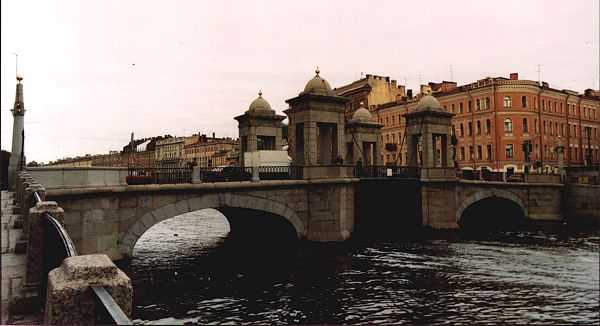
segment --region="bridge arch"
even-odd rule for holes
[[[271,199],[267,199],[250,195],[236,194],[208,194],[182,200],[163,206],[146,213],[137,220],[124,234],[119,237],[118,247],[120,252],[126,256],[131,257],[133,253],[134,246],[142,235],[149,229],[156,224],[173,217],[190,212],[196,211],[209,208],[217,209],[230,208],[239,208],[265,212],[282,217],[289,222],[296,232],[297,238],[302,238],[306,236],[306,225],[293,209],[285,204]]]
[[[519,196],[512,192],[504,190],[498,189],[491,189],[479,191],[471,195],[461,202],[456,211],[456,221],[460,223],[464,212],[472,205],[480,201],[491,198],[499,198],[504,199],[510,201],[519,206],[524,215],[524,216],[528,216],[528,208]]]

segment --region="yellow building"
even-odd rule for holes
[[[186,162],[194,162],[195,159],[197,165],[201,167],[209,167],[233,165],[233,161],[232,157],[233,153],[237,153],[239,149],[239,141],[231,138],[224,138],[206,137],[206,135],[200,135],[196,142],[188,144],[184,146],[184,158]]]
[[[338,87],[333,90],[336,95],[349,98],[350,100],[346,105],[346,110],[345,115],[347,119],[350,119],[355,111],[359,108],[361,102],[363,102],[365,107],[372,111],[379,105],[390,102],[394,102],[405,96],[405,85],[397,85],[396,80],[391,80],[387,77],[368,74],[363,78],[343,86]]]

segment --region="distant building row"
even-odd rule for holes
[[[122,151],[111,151],[107,154],[92,155],[88,154],[82,157],[61,159],[47,164],[56,167],[73,167],[92,166],[115,167],[180,167],[192,164],[204,167],[229,166],[238,164],[239,148],[239,143],[237,139],[227,138],[217,138],[213,132],[212,138],[200,133],[184,137],[174,137],[170,135],[134,140],[123,147]]]

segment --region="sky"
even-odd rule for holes
[[[452,79],[461,85],[486,77],[508,76],[512,72],[518,72],[521,79],[538,80],[538,64],[542,80],[549,82],[551,87],[582,92],[587,88],[600,89],[599,0],[407,1],[203,1],[127,1],[89,0],[64,1],[2,0],[1,8],[1,148],[10,151],[13,121],[11,111],[15,94],[15,52],[18,56],[18,71],[24,78],[26,153],[28,160],[47,161],[76,155],[107,153],[128,143],[131,131],[138,138],[168,134],[180,136],[201,133],[237,137],[237,124],[233,117],[244,112],[261,89],[265,98],[279,114],[288,107],[285,100],[296,96],[313,76],[316,66],[334,88],[361,78],[361,72],[387,76],[415,90],[422,83]]]

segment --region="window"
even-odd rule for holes
[[[486,134],[488,134],[488,136],[491,132],[491,121],[490,119],[486,119]]]
[[[512,120],[510,118],[506,118],[504,121],[504,129],[505,133],[512,133]]]
[[[545,100],[542,100],[541,103],[541,107],[544,112],[545,110]]]
[[[506,159],[510,159],[513,158],[513,144],[507,144],[505,148],[505,153]]]
[[[550,135],[553,135],[553,123],[551,122],[549,122],[549,127]]]
[[[536,119],[534,119],[534,129],[536,130],[534,130],[536,134],[540,132],[539,131],[538,120]]]
[[[483,158],[482,153],[482,147],[483,146],[479,145],[477,147],[477,159],[480,160]]]
[[[492,145],[490,144],[489,143],[486,147],[487,156],[486,157],[487,160],[492,160]]]
[[[537,103],[538,105],[537,101],[537,97],[534,97],[533,101],[534,105],[534,109],[537,109],[538,106]]]
[[[468,102],[467,111],[468,113],[471,112],[472,106],[472,101],[469,100]]]
[[[485,109],[488,110],[490,109],[490,98],[488,97],[486,97],[485,105]]]
[[[464,146],[461,146],[460,151],[460,158],[461,160],[465,160],[465,150]]]
[[[543,134],[547,134],[547,128],[546,121],[543,121]]]
[[[564,123],[561,123],[560,132],[561,136],[565,137],[563,136],[565,136],[564,127]]]
[[[528,133],[528,120],[525,118],[523,118],[523,133]]]
[[[563,111],[563,104],[561,101],[560,106],[560,112],[562,115]]]
[[[476,102],[476,110],[479,111],[481,110],[481,104],[480,99],[477,99]]]
[[[454,113],[455,111],[455,104],[451,104],[451,112]]]
[[[468,122],[468,131],[467,129],[468,133],[468,136],[471,136],[472,134],[472,122]]]
[[[522,96],[521,100],[522,104],[521,102],[523,108],[527,108],[528,106],[528,98],[526,96]]]
[[[388,125],[389,123],[389,117],[386,117],[386,121],[385,124]]]
[[[460,125],[460,137],[463,137],[464,135],[464,127],[462,122]]]
[[[462,114],[463,112],[463,102],[460,102],[459,105],[459,113]]]
[[[473,146],[469,146],[469,159],[472,160],[473,160],[474,156],[474,151]]]
[[[481,121],[478,120],[476,123],[476,131],[477,135],[480,135],[481,133]]]
[[[396,134],[392,134],[392,143],[396,143]]]
[[[505,96],[504,99],[504,108],[511,108],[512,106],[512,100],[510,96]]]

